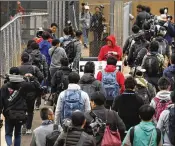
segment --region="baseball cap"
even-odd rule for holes
[[[85,5],[84,8],[88,10],[91,8],[87,5]]]
[[[136,72],[145,72],[147,71],[140,66],[139,65],[136,69]]]

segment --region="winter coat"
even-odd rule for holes
[[[82,131],[84,130],[79,127],[72,127],[68,132],[64,132],[64,130],[57,139],[54,145],[55,146],[65,146],[63,145],[70,146],[77,146],[77,145],[80,146],[96,146],[95,141],[93,137]],[[84,144],[80,144],[78,145],[78,142],[82,143],[81,142]]]
[[[150,14],[145,11],[143,11],[139,13],[136,18],[135,25],[137,25],[141,30],[142,28],[142,26],[145,21],[146,20],[150,19]]]
[[[94,109],[90,110],[95,113],[97,116],[99,118],[105,123],[107,119],[107,124],[109,125],[111,130],[114,131],[119,130],[119,132],[122,140],[124,138],[124,134],[126,127],[125,129],[125,125],[122,120],[119,116],[115,111],[109,110],[104,107],[104,105],[100,106],[96,106]],[[89,111],[85,113],[86,121],[87,122],[85,127],[86,127],[87,132],[90,134],[93,134],[91,133],[92,131],[90,127],[91,122],[93,119],[91,115],[89,113],[91,112]],[[102,138],[101,136],[101,140],[97,142],[97,144],[98,146],[101,142]]]
[[[32,64],[28,62],[26,63],[22,63],[22,65],[18,67],[19,69],[20,75],[24,75],[23,76],[28,73],[30,73],[37,78],[40,83],[41,83],[44,78],[44,76],[40,70],[39,69],[39,68],[33,65],[30,65]]]
[[[50,68],[57,68],[61,67],[61,62],[59,61],[63,58],[67,58],[67,57],[66,53],[64,49],[60,47],[56,47],[54,46],[49,49],[49,54],[51,58],[51,61]]]
[[[101,91],[99,92],[104,93],[104,90],[102,86],[101,82],[95,79],[94,74],[89,73],[85,73],[81,78],[79,83],[81,87],[81,85],[91,84],[96,87],[94,88],[98,90],[95,91]],[[92,92],[91,94],[93,94]],[[90,98],[90,95],[89,96]]]
[[[51,60],[49,53],[49,49],[51,48],[51,45],[49,41],[48,40],[44,40],[40,42],[39,45],[40,51],[46,58],[48,66],[49,64],[50,66]]]
[[[133,126],[137,125],[137,123],[138,125],[140,121],[139,114],[139,109],[144,103],[143,101],[134,91],[130,90],[125,90],[123,94],[118,96],[119,97],[116,97],[113,103],[112,109],[117,112],[118,112],[119,115],[125,124],[126,126],[126,130],[127,130]]]
[[[51,81],[52,93],[60,92],[56,90],[58,89],[57,88],[60,83],[58,82],[57,81],[61,79],[61,72],[63,72],[63,74],[68,75],[72,72],[72,68],[71,70],[70,68],[66,66],[63,66],[59,68],[57,72],[56,70],[56,72],[52,78]]]
[[[91,18],[91,14],[88,10],[88,12],[80,13],[80,20],[79,18],[80,22],[80,26],[83,28],[89,29],[90,28]]]
[[[119,71],[116,73],[116,80],[118,83],[120,87],[120,93],[123,93],[125,89],[124,83],[125,79],[123,74]],[[105,69],[106,72],[114,72],[116,70],[116,66],[111,65],[107,65]],[[102,81],[102,73],[100,70],[97,75],[97,80]]]
[[[91,19],[91,25],[90,26],[93,31],[99,31],[97,32],[103,31],[104,25],[103,26],[104,17],[103,19],[103,15],[100,11],[100,13],[97,13],[93,14],[92,18]]]
[[[122,57],[122,49],[118,46],[116,45],[116,41],[115,37],[111,35],[112,36],[108,36],[107,39],[108,40],[112,42],[112,46],[108,46],[108,45],[103,46],[100,50],[100,52],[98,56],[98,61],[108,60],[106,59],[110,56],[112,56],[116,57],[117,60],[120,61]]]
[[[156,128],[152,122],[146,122],[142,121],[141,123],[136,126],[135,125],[134,134],[133,145],[136,146],[162,146],[162,144],[161,139],[159,144],[157,144],[157,135]],[[130,129],[127,134],[123,142],[122,146],[131,146],[130,135],[130,130],[132,129]],[[152,141],[150,138],[150,137],[152,137]],[[149,141],[151,140],[151,142]]]
[[[133,39],[133,35],[132,35],[130,36],[129,36],[125,42],[124,46],[123,47],[123,54],[129,55],[127,54],[129,54],[129,50],[130,50]]]

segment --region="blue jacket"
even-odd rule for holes
[[[171,80],[172,80],[173,75],[175,75],[175,65],[172,64],[172,65],[168,67],[164,70],[163,75]]]
[[[157,143],[157,135],[156,128],[153,123],[154,122],[144,122],[142,121],[141,123],[136,126],[135,127],[134,136],[133,145],[136,146],[148,146],[150,142],[150,146],[155,146],[159,145]],[[128,143],[129,142],[130,144],[130,132],[131,128],[128,133],[123,142],[122,146],[125,146],[123,145]]]
[[[40,51],[46,58],[47,64],[50,65],[51,61],[51,59],[49,53],[49,49],[51,48],[51,44],[46,40],[43,40],[43,41],[39,43]]]
[[[169,45],[173,44],[172,43],[172,37],[175,37],[175,30],[173,25],[169,22],[168,25],[167,29],[167,33],[164,37],[168,42]]]

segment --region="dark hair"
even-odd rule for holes
[[[78,84],[78,83],[80,79],[80,77],[78,73],[76,72],[71,72],[68,77],[69,83]]]
[[[171,84],[168,78],[164,77],[161,77],[158,81],[158,86],[160,90],[167,90],[168,88]]]
[[[138,33],[140,29],[137,25],[133,25],[132,30],[132,32],[136,34],[137,33]]]
[[[19,75],[19,68],[17,67],[11,67],[9,71],[9,74]]]
[[[29,54],[27,52],[23,52],[25,53],[22,53],[21,58],[22,62],[25,63],[29,61]]]
[[[44,40],[47,40],[51,37],[49,32],[43,32],[42,37]]]
[[[84,69],[84,73],[94,73],[95,71],[95,66],[94,62],[89,61],[85,64]]]
[[[35,42],[34,40],[29,40],[27,44],[27,48],[28,48],[32,45],[31,44]]]
[[[63,31],[65,35],[69,35],[69,27],[65,27],[63,30]]]
[[[117,62],[117,59],[115,57],[111,56],[110,55],[107,59],[107,65],[112,65],[116,66]]]
[[[141,9],[143,10],[141,11],[145,11],[146,10],[146,6],[143,5]]]
[[[137,8],[142,9],[143,7],[143,6],[139,4],[138,6],[137,4]]]
[[[81,6],[85,6],[86,4],[85,3],[81,3]]]
[[[56,23],[52,23],[51,26],[52,28],[54,26],[58,28],[58,25]]]
[[[103,106],[105,102],[105,98],[104,94],[99,91],[97,91],[93,93],[90,98],[92,102],[93,100],[95,104],[101,106],[102,104]]]
[[[145,22],[143,25],[143,29],[146,30],[150,30],[150,26],[151,27],[149,22]]]
[[[78,37],[78,38],[83,34],[81,30],[77,30],[76,33],[76,37]]]
[[[40,116],[42,120],[48,120],[49,110],[49,108],[45,107],[41,109],[40,112]]]
[[[159,14],[164,14],[164,8],[160,8],[159,12],[161,13]]]
[[[131,77],[126,78],[125,83],[125,88],[128,89],[132,89],[132,91],[135,87],[137,83],[135,79],[134,78],[130,76]]]
[[[155,113],[155,109],[151,106],[148,104],[144,104],[146,105],[141,106],[139,110],[139,114],[141,119],[144,121],[150,121]]]
[[[171,91],[171,99],[172,103],[175,103],[175,89],[172,93]]]
[[[38,49],[39,49],[39,44],[35,42],[31,44],[31,49],[35,50]]]
[[[152,41],[149,46],[149,50],[152,52],[157,52],[159,48],[159,43],[156,41]]]
[[[69,62],[68,58],[62,58],[60,59],[61,65],[62,66],[68,66],[69,64]]]
[[[145,6],[145,10],[148,14],[149,13],[151,12],[151,8],[149,6]]]
[[[174,64],[175,64],[175,54],[172,54],[171,57],[171,63]]]
[[[52,46],[55,46],[59,44],[60,43],[59,39],[55,39],[53,40],[52,41]]]
[[[72,115],[72,124],[75,126],[82,126],[85,120],[85,118],[84,113],[79,110],[77,110],[73,112]]]

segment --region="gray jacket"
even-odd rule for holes
[[[61,58],[67,58],[67,57],[66,53],[64,49],[60,47],[57,47],[53,46],[53,47],[49,49],[49,54],[51,57],[51,63],[50,68],[57,68],[61,67],[61,63],[60,62]]]
[[[91,18],[91,14],[88,10],[88,12],[82,13],[80,13],[80,19],[79,17],[80,23],[81,28],[84,28],[89,29],[90,28]]]
[[[49,123],[51,124],[43,124],[37,128],[33,131],[32,139],[30,145],[31,146],[45,146],[46,144],[46,136],[52,132],[53,132],[53,123]],[[42,122],[45,123],[50,122],[47,120],[45,121]]]
[[[73,63],[73,69],[78,70],[79,68],[79,61],[81,57],[81,51],[84,47],[82,43],[80,41],[76,41],[74,45],[75,47],[76,53]]]

